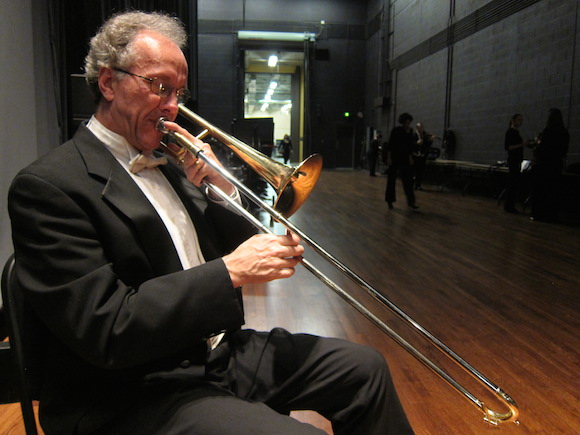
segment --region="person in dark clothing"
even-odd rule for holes
[[[375,139],[371,143],[369,149],[368,156],[369,168],[369,172],[370,176],[375,177],[376,175],[376,167],[378,159],[379,154],[379,150],[382,138],[382,134],[378,133]]]
[[[559,213],[562,184],[562,173],[570,139],[569,133],[564,124],[562,113],[557,107],[549,110],[546,126],[541,133],[534,151],[532,191],[532,206],[531,219],[536,221],[551,222],[557,221]]]
[[[443,155],[445,159],[452,160],[455,158],[456,137],[454,131],[450,129],[445,129],[443,134],[442,147],[444,151]]]
[[[516,199],[520,182],[521,172],[521,166],[524,154],[523,150],[525,145],[518,129],[522,125],[523,119],[522,114],[514,114],[510,119],[509,127],[505,134],[504,147],[508,154],[508,161],[509,174],[508,185],[506,189],[505,198],[504,211],[511,213],[519,213],[515,206]]]
[[[293,148],[289,135],[285,134],[283,140],[281,144],[283,155],[284,163],[287,164],[290,160],[291,155]]]
[[[439,138],[436,136],[427,132],[422,123],[417,123],[416,127],[415,138],[416,144],[417,144],[415,152],[413,153],[414,171],[414,186],[415,190],[422,190],[422,180],[428,155],[434,141]]]
[[[418,144],[410,124],[414,118],[408,113],[402,113],[399,117],[398,121],[400,125],[393,128],[389,136],[387,162],[388,166],[387,177],[387,186],[385,194],[385,199],[390,209],[393,209],[393,204],[396,200],[396,178],[400,174],[408,206],[414,209],[418,208],[415,202],[415,196],[413,186],[413,161],[412,154]]]

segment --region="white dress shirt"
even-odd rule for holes
[[[125,138],[107,129],[93,116],[86,125],[90,131],[104,144],[132,178],[148,199],[159,215],[168,230],[184,270],[196,266],[205,262],[199,243],[198,236],[192,221],[183,204],[169,182],[158,168],[144,169],[137,174],[133,174],[129,169],[129,161],[139,154],[138,150],[129,144]]]

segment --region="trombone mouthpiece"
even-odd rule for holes
[[[160,117],[156,124],[156,130],[157,130],[165,134],[166,134],[169,132],[167,128],[165,126],[165,122],[167,119],[163,117]]]

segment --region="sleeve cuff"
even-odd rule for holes
[[[214,203],[219,204],[225,206],[229,205],[228,204],[225,200],[220,197],[216,197],[213,193],[212,195],[211,188],[207,187],[205,189],[205,193],[208,198]],[[230,196],[230,198],[239,204],[242,205],[240,193],[236,187],[234,191]]]

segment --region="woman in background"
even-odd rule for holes
[[[559,109],[553,108],[549,110],[546,126],[538,139],[538,143],[535,149],[535,158],[533,170],[532,201],[532,220],[547,222],[557,221],[559,210],[562,182],[562,174],[570,140],[569,133],[564,124],[562,113]]]
[[[417,122],[416,127],[415,138],[417,146],[413,154],[414,168],[414,186],[415,190],[422,190],[422,181],[425,168],[429,153],[434,141],[441,138],[437,136],[427,132],[423,124]]]

